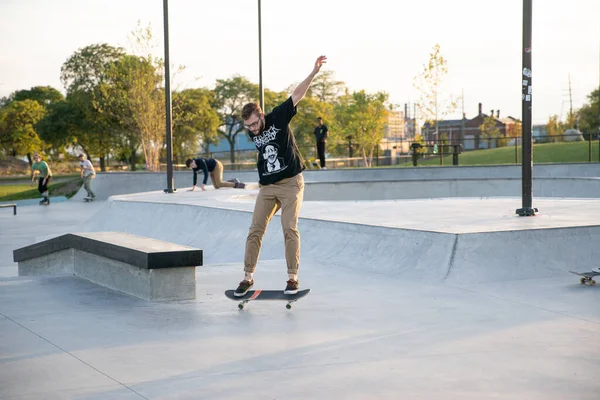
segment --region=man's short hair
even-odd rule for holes
[[[187,159],[185,163],[187,168],[189,168],[190,167],[193,160],[194,159]]]
[[[248,120],[254,113],[258,114],[258,115],[262,113],[262,111],[260,107],[257,103],[247,103],[242,109],[242,119],[244,120]]]
[[[318,117],[317,120],[322,120],[322,118],[320,117]]]
[[[84,154],[80,154],[79,153],[78,158],[85,158]]]

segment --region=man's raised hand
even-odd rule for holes
[[[324,63],[325,64],[327,61],[327,57],[324,55],[322,55],[318,57],[315,63],[315,64],[314,68],[316,72],[318,72]]]

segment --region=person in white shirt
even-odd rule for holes
[[[84,188],[88,194],[87,198],[92,200],[96,197],[91,188],[91,182],[96,176],[94,168],[90,160],[87,160],[84,154],[79,154],[78,158],[81,170],[81,176],[84,180]]]

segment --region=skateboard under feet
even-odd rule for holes
[[[250,290],[243,296],[237,298],[234,294],[234,290],[229,290],[225,291],[225,294],[229,299],[239,301],[238,308],[243,309],[245,305],[251,301],[258,300],[272,300],[287,301],[286,308],[291,309],[293,303],[305,296],[310,292],[310,289],[304,289],[295,294],[287,295],[281,290]]]
[[[569,271],[569,272],[574,274],[580,276],[580,283],[583,284],[590,284],[588,285],[593,286],[597,283],[596,282],[593,278],[599,275],[600,275],[600,273],[596,272],[587,272],[581,273],[573,271]]]

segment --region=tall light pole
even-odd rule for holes
[[[169,45],[168,12],[168,0],[163,0],[164,33],[164,46],[165,58],[164,62],[165,84],[165,98],[166,120],[166,147],[167,183],[167,188],[163,190],[166,193],[172,193],[177,191],[174,187],[173,171],[172,148],[172,109],[170,83],[170,68]]]
[[[260,106],[264,113],[264,92],[262,74],[262,43],[261,20],[261,0],[258,0],[258,33],[259,55],[259,98]]]
[[[522,79],[521,83],[522,91],[522,175],[522,208],[515,210],[519,216],[534,216],[539,209],[532,207],[532,173],[533,169],[532,150],[532,0],[523,0],[523,33],[522,56]]]

